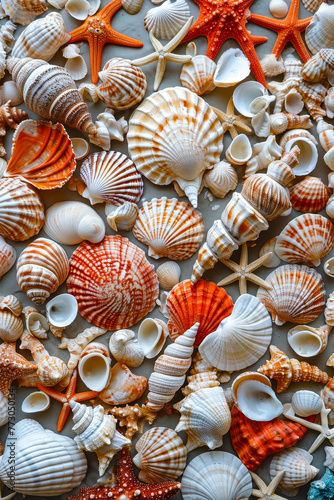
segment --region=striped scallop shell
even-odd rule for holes
[[[313,12],[317,11],[320,6],[325,0],[302,0],[303,2],[303,4],[306,10],[313,13]]]
[[[328,48],[326,49],[322,49],[313,56],[310,60],[306,62],[301,72],[302,77],[306,80],[312,82],[321,82],[334,68],[334,48]]]
[[[10,245],[6,242],[2,236],[0,236],[0,278],[7,272],[9,271],[14,264],[16,259],[16,252],[15,248]]]
[[[130,60],[119,58],[113,58],[106,63],[102,71],[99,72],[99,77],[103,83],[97,87],[97,91],[99,98],[109,106],[115,109],[122,110],[130,108],[141,101],[145,94],[147,85],[146,78],[141,68],[134,66]]]
[[[334,226],[329,220],[319,214],[303,214],[290,221],[282,231],[278,237],[275,247],[275,252],[279,258],[286,262],[295,264],[305,261],[306,265],[316,266],[320,265],[321,261],[320,259],[326,255],[332,249],[334,242]]]
[[[141,175],[137,170],[135,166],[127,156],[119,152],[109,151],[110,152],[103,151],[91,155],[83,162],[80,171],[80,175],[86,187],[82,194],[85,197],[89,199],[91,204],[106,202],[119,206],[126,202],[137,203],[142,195],[143,189],[143,183]]]
[[[70,262],[70,271],[67,283],[68,292],[74,295],[77,299],[80,314],[88,321],[100,327],[112,330],[130,327],[142,318],[154,308],[158,293],[158,280],[152,265],[148,263],[144,252],[127,239],[119,236],[106,236],[101,243],[95,244],[83,242],[72,255]]]
[[[24,241],[37,234],[42,228],[44,221],[44,207],[38,194],[30,187],[19,179],[15,178],[11,179],[0,179],[0,235],[15,241]]]
[[[173,260],[185,260],[191,257],[198,249],[204,238],[205,230],[202,218],[199,212],[198,212],[185,202],[180,202],[175,198],[170,200],[165,197],[158,199],[154,198],[149,202],[145,202],[139,211],[137,219],[133,229],[134,236],[141,242],[149,246],[148,255],[154,258],[167,257]]]
[[[13,23],[18,23],[22,25],[27,25],[34,20],[35,17],[40,15],[47,10],[47,6],[45,0],[1,0],[1,7],[10,18]]]
[[[231,164],[225,161],[221,161],[215,165],[212,169],[206,171],[203,177],[204,181],[204,185],[209,188],[213,195],[217,196],[219,198],[224,198],[229,191],[234,190],[237,186],[238,182],[238,178],[237,174],[235,170],[231,165]]]
[[[143,434],[135,446],[138,453],[133,459],[134,464],[141,469],[139,476],[139,480],[149,483],[163,482],[169,480],[176,480],[182,473],[186,465],[187,450],[181,439],[174,430],[166,427],[154,427]]]
[[[271,314],[273,320],[278,326],[288,321],[297,324],[306,324],[316,319],[322,311],[325,303],[325,289],[320,275],[315,270],[303,265],[286,265],[278,268],[267,276],[266,281],[272,288],[271,290],[258,289],[257,296]]]
[[[325,48],[333,48],[334,40],[334,6],[322,3],[313,17],[311,22],[306,29],[305,34],[305,41],[308,48],[313,55]]]
[[[293,187],[290,192],[290,200],[293,208],[298,211],[306,213],[317,213],[323,210],[326,206],[331,194],[332,190],[327,187],[322,181],[321,179],[314,177],[308,176]]]
[[[170,40],[179,32],[191,15],[189,7],[185,0],[177,0],[174,2],[167,0],[158,7],[150,9],[145,16],[144,23],[146,30],[153,33],[156,38]]]
[[[207,94],[214,90],[216,86],[213,82],[213,78],[216,70],[216,63],[204,55],[196,55],[197,49],[193,48],[194,45],[189,44],[186,50],[189,54],[191,50],[195,53],[191,60],[183,65],[181,70],[180,79],[182,86],[190,90],[198,95]],[[192,47],[188,50],[189,45]]]

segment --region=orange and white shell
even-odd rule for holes
[[[185,202],[179,202],[176,198],[170,199],[164,197],[160,199],[153,198],[150,202],[145,202],[139,211],[137,219],[133,229],[134,236],[141,242],[149,246],[148,255],[156,259],[163,257],[167,257],[173,260],[185,260],[191,257],[198,249],[204,238],[204,224],[200,213]]]
[[[70,263],[70,271],[67,283],[68,292],[74,295],[78,301],[79,313],[88,321],[100,327],[112,330],[127,328],[136,323],[154,308],[158,293],[158,280],[153,267],[147,260],[144,252],[127,239],[120,236],[106,236],[101,243],[93,244],[84,241],[71,256]]]
[[[321,82],[334,68],[334,48],[323,48],[313,56],[310,60],[306,62],[301,72],[302,77],[306,80],[312,82]]]
[[[334,226],[328,219],[318,214],[307,213],[299,216],[289,222],[279,235],[275,247],[275,252],[279,258],[286,262],[294,264],[299,263],[304,261],[307,265],[316,266],[320,265],[321,261],[320,259],[329,253],[333,246],[334,242]]]
[[[24,182],[17,178],[4,178],[0,180],[0,235],[15,241],[24,241],[37,234],[41,229],[44,223],[44,206],[38,194]]]
[[[273,288],[270,290],[258,289],[257,296],[271,314],[273,320],[278,326],[288,321],[297,324],[306,324],[316,319],[322,311],[325,303],[325,289],[320,274],[313,269],[303,265],[284,265],[275,270],[267,276],[266,281]]]
[[[16,297],[12,295],[9,295],[5,297],[0,297],[0,337],[3,341],[10,342],[14,342],[20,337],[23,332],[23,323],[20,316],[22,309],[22,305]]]
[[[15,248],[7,243],[1,235],[0,237],[0,278],[11,269],[11,268],[14,264],[16,260],[16,252]]]
[[[203,178],[205,187],[209,188],[213,195],[217,196],[219,198],[224,198],[229,191],[234,190],[237,186],[238,182],[238,178],[237,174],[235,170],[231,165],[231,164],[225,161],[221,161],[215,165],[212,169],[205,171]]]
[[[145,377],[136,375],[124,364],[117,362],[112,368],[110,374],[109,382],[99,395],[99,398],[106,403],[112,405],[127,404],[140,398],[146,389],[147,384],[147,380]]]
[[[276,113],[270,116],[270,133],[275,135],[280,134],[284,132],[289,129],[295,129],[299,128],[310,129],[313,125],[309,115],[299,115],[291,113]]]
[[[332,190],[325,185],[320,178],[308,176],[293,187],[290,192],[290,200],[293,208],[298,211],[306,213],[317,213],[323,210],[326,206],[331,194]]]
[[[192,56],[191,60],[183,65],[181,70],[180,79],[182,86],[190,90],[196,94],[199,95],[210,93],[216,86],[213,82],[213,78],[216,68],[216,63],[204,55],[197,55],[197,49],[194,42],[190,42],[187,46],[186,53]]]
[[[334,326],[334,292],[331,292],[327,300],[324,315],[325,313],[325,320],[327,325]]]
[[[2,0],[1,5],[6,15],[8,15],[13,23],[18,23],[22,25],[27,25],[33,21],[35,17],[40,15],[47,10],[47,3],[43,0]]]
[[[57,290],[60,285],[65,281],[69,271],[69,264],[67,256],[63,248],[53,241],[45,238],[39,238],[27,246],[21,254],[17,262],[17,273],[16,277],[20,287],[34,303],[38,305],[43,304],[48,297]]]

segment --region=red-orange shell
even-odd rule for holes
[[[292,207],[296,210],[305,213],[317,213],[323,210],[326,206],[328,200],[333,190],[329,188],[319,178],[308,176],[292,188],[290,192],[290,199]]]
[[[127,239],[120,236],[107,236],[99,243],[95,244],[84,241],[74,252],[70,260],[70,272],[67,282],[68,292],[74,295],[77,299],[80,314],[88,321],[99,327],[111,330],[131,327],[154,308],[158,293],[158,280],[153,266],[147,260],[144,252]]]
[[[199,346],[204,338],[211,333],[216,330],[221,321],[232,313],[233,307],[232,299],[227,294],[224,289],[220,288],[214,283],[201,280],[194,284],[189,280],[184,280],[176,285],[168,295],[167,302],[167,306],[170,316],[168,326],[171,337],[174,340],[197,322],[201,323],[200,324],[194,345]]]

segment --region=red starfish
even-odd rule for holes
[[[64,394],[49,387],[46,387],[40,384],[36,384],[39,390],[47,394],[54,399],[64,404],[59,417],[57,427],[57,431],[61,432],[66,422],[68,416],[70,412],[70,401],[81,402],[95,397],[100,393],[95,391],[88,391],[80,393],[75,393],[77,381],[77,370],[75,370],[72,376],[69,384]]]
[[[89,16],[81,26],[70,32],[71,38],[68,43],[72,43],[82,40],[88,40],[90,52],[91,80],[95,85],[98,81],[98,74],[101,64],[102,51],[105,44],[110,43],[132,47],[142,47],[144,43],[124,35],[117,32],[110,26],[110,22],[115,13],[122,7],[122,0],[114,0],[108,4],[94,16]]]
[[[214,60],[222,44],[228,39],[235,39],[239,44],[251,64],[251,69],[256,79],[266,87],[266,83],[263,71],[255,50],[254,45],[267,41],[267,37],[252,36],[245,26],[250,14],[249,7],[255,0],[193,0],[200,6],[200,13],[198,18],[182,41],[187,42],[199,36],[204,35],[208,40],[208,45],[206,55],[213,60]]]
[[[276,58],[278,58],[286,44],[290,41],[293,45],[301,58],[305,62],[310,59],[310,57],[302,39],[301,34],[310,23],[313,17],[311,17],[301,20],[298,19],[299,5],[299,0],[291,0],[289,11],[285,19],[283,20],[264,17],[259,15],[251,14],[249,20],[264,27],[277,32],[278,36],[272,52]]]
[[[111,499],[116,500],[129,500],[133,499],[148,500],[167,500],[171,498],[180,491],[181,485],[179,482],[171,481],[154,484],[148,484],[138,481],[135,476],[129,448],[125,447],[120,453],[117,463],[116,480],[116,486],[112,487],[85,487],[80,489],[77,495],[67,497],[67,500],[83,500],[90,499],[107,500]]]

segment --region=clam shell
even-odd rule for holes
[[[203,178],[205,187],[209,188],[213,195],[217,196],[219,198],[224,198],[229,191],[234,190],[237,186],[238,181],[238,177],[236,171],[228,162],[222,161],[215,165],[212,169],[205,171]]]
[[[189,7],[185,0],[177,0],[174,2],[167,0],[158,7],[149,10],[145,16],[144,23],[146,30],[153,33],[156,38],[170,40],[179,32],[191,15]]]
[[[101,0],[68,0],[65,6],[66,12],[76,19],[81,21],[85,20],[88,16],[92,16],[96,13],[100,6]]]
[[[305,36],[305,41],[308,48],[313,55],[325,48],[333,48],[334,40],[334,6],[322,3],[313,17],[311,22],[306,29]]]
[[[276,255],[275,251],[275,247],[277,239],[277,237],[275,237],[270,239],[263,245],[259,251],[259,258],[267,253],[272,252],[272,253],[271,257],[267,260],[262,265],[268,268],[275,268],[279,266],[281,262],[281,259]]]
[[[13,23],[18,23],[22,25],[27,25],[33,21],[35,17],[40,15],[47,10],[47,6],[45,0],[2,0],[1,3],[2,8],[9,17]]]
[[[124,329],[126,330],[120,330],[112,334],[109,343],[109,348],[110,352],[115,359],[120,362],[130,367],[136,367],[141,365],[144,360],[144,352],[137,339],[135,339],[135,335],[133,331]]]
[[[107,217],[107,221],[111,228],[115,231],[121,230],[130,231],[133,227],[136,221],[138,214],[139,209],[136,204],[128,201],[125,201],[122,205],[118,206],[108,203],[105,204],[105,213]]]
[[[197,49],[195,44],[192,42],[187,45],[187,54],[193,56],[191,60],[183,65],[180,76],[180,80],[182,85],[196,94],[199,95],[210,93],[216,86],[213,82],[213,78],[216,68],[216,64],[209,57],[202,55],[197,55]]]
[[[250,142],[248,138],[245,134],[240,134],[233,139],[226,152],[226,158],[231,164],[236,165],[241,165],[247,162],[251,158],[252,154],[252,148]]]
[[[292,397],[291,405],[296,415],[298,415],[302,417],[306,417],[320,413],[323,405],[321,397],[316,393],[312,391],[306,390],[301,390],[294,393]]]
[[[288,335],[288,342],[293,350],[300,356],[307,358],[316,355],[320,353],[326,348],[327,344],[328,336],[330,329],[326,326],[319,328],[313,328],[306,325],[299,325],[289,330]]]
[[[293,208],[298,211],[306,213],[317,213],[321,211],[325,208],[330,197],[331,191],[319,178],[308,176],[292,188],[290,192],[290,200]]]
[[[250,62],[244,54],[239,48],[230,48],[221,55],[217,63],[217,67],[214,75],[213,82],[217,87],[226,87],[233,86],[245,79],[250,73]]]
[[[284,18],[286,15],[288,11],[288,6],[284,0],[270,0],[269,5],[269,9],[271,14],[275,17],[280,18]]]
[[[168,261],[158,267],[156,272],[159,282],[160,287],[166,290],[170,290],[176,285],[180,282],[181,273],[181,269],[179,265],[175,262]]]
[[[46,309],[48,322],[52,325],[61,328],[68,326],[73,323],[77,315],[78,309],[78,305],[76,300],[74,296],[69,294],[61,294],[55,297],[46,304]]]
[[[110,377],[110,381],[102,392],[100,392],[99,397],[101,400],[108,404],[114,405],[125,404],[132,402],[141,397],[145,390],[147,385],[147,378],[140,376],[138,376],[131,372],[127,366],[119,362],[111,368]]]
[[[258,82],[254,81],[249,81],[241,84],[234,90],[233,95],[233,103],[236,108],[243,116],[248,117],[253,117],[256,115],[250,111],[250,105],[254,100],[256,98],[268,94],[264,86]]]
[[[283,413],[283,406],[276,396],[274,391],[267,385],[257,380],[249,378],[240,382],[236,390],[236,403],[240,411],[248,418],[254,421],[267,422],[272,420]],[[236,383],[237,379],[235,379],[234,384]]]
[[[139,344],[143,350],[144,354],[146,358],[150,359],[154,357],[160,352],[166,341],[168,335],[168,331],[167,326],[162,320],[158,319],[146,318],[142,322],[139,328],[138,333],[138,340]]]
[[[78,371],[81,379],[84,383],[91,391],[95,391],[99,392],[103,390],[106,386],[108,382],[110,373],[110,365],[111,361],[109,355],[102,354],[101,352],[91,352],[84,352],[81,354],[81,358],[78,365]]]
[[[16,252],[15,248],[10,245],[6,242],[2,236],[0,236],[0,278],[10,270],[14,264],[16,260]]]

